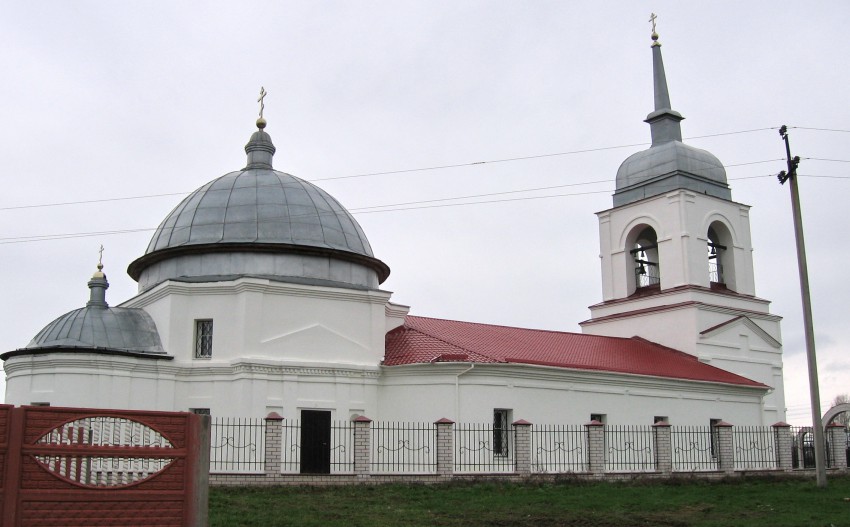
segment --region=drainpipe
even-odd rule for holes
[[[459,377],[471,371],[474,367],[474,363],[469,363],[469,367],[465,370],[461,372],[456,375],[455,384],[455,421],[458,422],[459,420],[459,409],[460,405],[459,386]]]

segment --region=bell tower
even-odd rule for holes
[[[712,153],[682,143],[681,114],[672,109],[658,35],[653,29],[651,47],[653,63],[654,109],[645,120],[651,127],[652,146],[627,158],[618,169],[612,208],[598,213],[603,301],[590,307],[591,318],[581,323],[583,333],[627,337],[638,336],[697,356],[699,360],[760,382],[773,388],[763,401],[763,425],[785,419],[779,316],[770,314],[768,301],[755,296],[754,276],[748,206],[733,201],[723,165]]]

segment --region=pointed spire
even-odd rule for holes
[[[650,123],[653,146],[673,141],[682,141],[680,121],[684,119],[682,115],[671,109],[670,99],[661,51],[661,45],[658,40],[659,36],[655,30],[657,16],[653,13],[649,20],[653,26],[651,37],[652,41],[654,97],[654,111],[649,114],[644,122]]]
[[[88,283],[88,287],[90,288],[90,299],[85,306],[89,307],[98,307],[107,308],[108,305],[105,299],[105,292],[109,285],[106,275],[102,271],[103,267],[102,260],[103,247],[101,244],[100,253],[100,258],[97,266],[97,270],[93,275],[91,279]]]
[[[272,159],[276,149],[272,142],[271,137],[264,130],[267,124],[263,116],[264,106],[264,99],[268,92],[261,86],[260,95],[257,101],[260,105],[259,117],[256,122],[258,131],[253,134],[245,148],[246,153],[248,156],[246,169],[261,168],[272,169]]]

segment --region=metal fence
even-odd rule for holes
[[[646,472],[655,470],[655,460],[653,447],[654,443],[654,429],[650,426],[609,426],[605,425],[605,433],[606,471],[617,472]]]
[[[579,425],[536,425],[531,428],[531,468],[533,472],[542,473],[559,473],[584,472],[588,471],[587,460],[587,432],[586,427]]]
[[[454,465],[454,472],[513,472],[515,468],[514,448],[516,433],[512,426],[504,427],[496,427],[488,423],[479,424],[471,423],[456,423],[454,429],[454,444],[455,448]]]
[[[436,426],[430,423],[384,422],[372,422],[370,431],[371,435],[371,449],[370,471],[374,473],[436,473],[437,462],[436,455]]]
[[[334,421],[331,426],[331,442],[330,446],[331,458],[330,465],[331,473],[354,473],[354,423],[350,421]]]
[[[354,473],[354,424],[349,421],[333,421],[330,428],[330,473],[335,474]],[[282,428],[281,435],[281,473],[301,473],[302,435],[302,426],[300,420],[286,420],[281,423]]]
[[[776,468],[777,463],[775,439],[775,431],[769,427],[736,427],[732,430],[735,465],[735,470],[758,469],[769,469]]]
[[[713,430],[709,427],[671,427],[672,464],[673,470],[681,472],[709,471],[718,470],[718,462],[716,438]]]
[[[210,471],[214,473],[260,473],[264,471],[265,445],[265,420],[260,418],[217,418],[211,421],[210,456]]]
[[[261,474],[280,467],[282,473],[317,473],[350,474],[355,472],[355,423],[350,421],[330,422],[330,431],[316,443],[298,420],[272,420],[244,418],[214,418],[211,424],[210,471],[219,474]],[[517,426],[488,423],[455,423],[452,427],[452,472],[457,473],[512,473],[518,470],[518,458],[523,469],[539,474],[586,473],[590,471],[590,433],[585,425],[533,425],[526,428],[530,442],[522,445],[529,450],[516,454]],[[715,427],[669,427],[669,452],[656,442],[661,431],[651,426],[605,426],[597,446],[604,452],[604,465],[599,469],[609,472],[653,472],[666,466],[674,472],[716,471],[720,469],[719,432]],[[368,452],[368,472],[375,474],[435,474],[438,467],[437,425],[432,423],[386,422],[375,421],[362,428],[368,435],[360,446],[362,455]],[[780,459],[790,460],[794,469],[814,468],[814,434],[811,427],[735,427],[730,430],[735,470],[771,470],[779,467]],[[85,443],[96,444],[129,434],[140,435],[120,422],[104,422],[71,423],[74,437]],[[116,472],[147,472],[155,469],[128,459],[122,467],[99,465],[95,459],[85,473]],[[323,444],[325,469],[311,468],[311,457],[302,447],[305,440],[309,451],[310,445]],[[840,465],[842,453],[827,449],[828,466]],[[71,441],[69,432],[64,436],[57,436],[57,441]],[[61,469],[61,461],[39,460],[54,464]],[[138,439],[153,444],[157,437]],[[267,460],[266,439],[272,442]],[[280,437],[280,458],[275,447]],[[779,445],[791,451],[780,452]],[[266,426],[281,427],[267,430]]]

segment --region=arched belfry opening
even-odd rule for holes
[[[707,234],[707,252],[709,283],[712,288],[722,288],[735,289],[735,277],[731,234],[728,228],[721,221],[715,221],[709,226]]]
[[[661,278],[661,272],[656,231],[651,227],[645,226],[641,229],[636,229],[637,234],[629,245],[629,251],[631,256],[632,266],[630,273],[630,290],[634,292],[651,288],[660,288]]]

